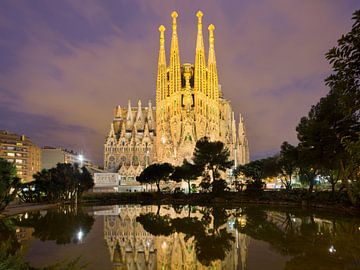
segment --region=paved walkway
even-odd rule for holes
[[[55,207],[59,204],[53,203],[55,204],[42,204],[28,203],[25,203],[21,204],[9,205],[4,211],[0,213],[0,219],[3,218],[18,214],[31,211],[34,211],[46,209],[54,207]]]

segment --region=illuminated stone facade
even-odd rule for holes
[[[206,64],[202,27],[202,11],[197,12],[198,24],[198,30],[196,43],[195,64],[181,63],[180,58],[176,21],[178,14],[174,11],[172,15],[172,33],[169,65],[167,64],[165,50],[164,26],[159,26],[160,36],[160,44],[156,85],[156,105],[154,109],[150,104],[146,107],[142,107],[140,100],[137,107],[132,107],[129,100],[128,108],[124,109],[119,106],[115,109],[114,117],[109,134],[105,141],[104,166],[106,170],[120,172],[124,181],[132,181],[136,175],[140,173],[144,167],[153,162],[169,162],[173,164],[180,164],[185,159],[191,159],[196,141],[205,136],[214,141],[219,140],[223,142],[229,150],[231,159],[235,161],[235,165],[248,163],[249,159],[249,150],[243,118],[240,114],[238,123],[236,126],[235,116],[229,101],[224,98],[218,80],[214,43],[214,25],[209,25],[209,47],[208,60]]]
[[[201,270],[210,269],[225,269],[223,270],[247,269],[247,265],[248,249],[250,241],[249,237],[244,234],[239,233],[237,229],[233,227],[232,222],[226,223],[226,228],[234,237],[231,247],[223,261],[217,260],[213,261],[209,266],[202,265],[197,258],[195,248],[195,243],[193,238],[187,239],[184,233],[175,232],[168,236],[155,236],[147,232],[143,226],[135,220],[141,214],[156,213],[156,206],[143,206],[129,205],[127,206],[114,206],[111,210],[99,211],[95,215],[104,216],[104,238],[109,249],[110,256],[114,270],[149,269],[182,269],[186,270],[197,269]],[[165,207],[161,209],[161,215],[167,215],[175,218],[184,218],[188,216],[187,208],[180,213],[175,213],[174,209],[164,209]],[[201,214],[198,212],[190,214],[194,217],[201,218]]]

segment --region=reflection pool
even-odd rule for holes
[[[360,219],[352,216],[306,210],[247,205],[235,208],[200,206],[163,206],[114,205],[77,208],[62,207],[41,211],[26,213],[0,220],[0,259],[6,262],[14,259],[36,269],[51,265],[55,269],[198,269],[320,269],[360,269]]]

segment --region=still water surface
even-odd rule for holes
[[[86,265],[86,269],[242,269],[360,269],[360,218],[343,215],[290,209],[269,208],[257,206],[247,206],[231,209],[216,207],[185,206],[181,207],[161,206],[143,206],[126,205],[122,206],[104,206],[74,209],[67,207],[28,213],[0,220],[0,252],[11,254],[18,253],[34,267],[41,267],[61,261],[80,258],[80,265]]]

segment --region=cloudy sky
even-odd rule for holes
[[[225,97],[230,99],[237,116],[241,112],[245,117],[252,159],[275,153],[284,140],[296,143],[295,128],[299,120],[319,98],[328,92],[322,80],[332,71],[323,55],[335,44],[340,35],[351,30],[351,14],[360,7],[360,1],[356,0],[246,0],[221,1],[211,0],[109,0],[87,1],[9,0],[0,0],[0,129],[5,129],[30,136],[40,146],[48,145],[66,147],[83,153],[100,164],[102,163],[103,143],[112,119],[113,108],[117,105],[126,106],[129,98],[135,106],[139,98],[145,103],[155,99],[155,87],[158,47],[158,26],[163,23],[167,29],[166,36],[167,53],[170,45],[171,11],[178,10],[178,30],[181,62],[194,62],[196,31],[196,11],[200,9],[204,12],[204,34],[207,41],[207,24],[215,24],[215,44],[220,82]]]

